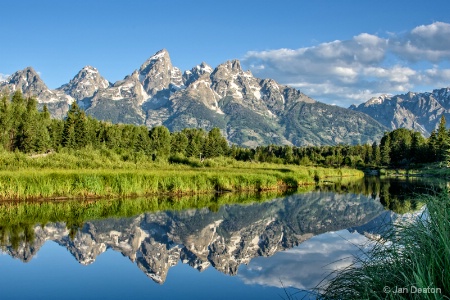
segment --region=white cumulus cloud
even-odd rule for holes
[[[432,24],[419,26],[415,28],[409,33],[402,37],[394,38],[390,41],[390,45],[393,52],[394,52],[400,57],[414,62],[419,61],[426,61],[437,62],[450,59],[450,24],[441,22],[436,22]]]
[[[366,101],[372,97],[387,93],[391,94],[408,92],[416,86],[433,85],[435,89],[449,85],[448,69],[444,69],[440,64],[450,61],[450,24],[439,22],[428,25],[419,26],[402,35],[391,35],[388,39],[366,33],[362,33],[347,40],[338,40],[313,46],[296,49],[278,49],[263,51],[250,51],[243,57],[243,63],[257,76],[263,78],[272,78],[280,82],[300,89],[306,94],[317,100],[346,107],[354,103],[358,104]],[[423,62],[422,67],[418,66],[417,62]]]

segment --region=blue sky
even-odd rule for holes
[[[273,78],[279,82],[293,86],[317,100],[346,107],[353,103],[358,104],[380,94],[396,94],[411,91],[425,91],[450,86],[450,0],[407,1],[399,0],[356,1],[342,0],[288,1],[284,0],[272,1],[231,0],[225,1],[158,1],[105,1],[101,0],[57,1],[12,1],[0,0],[2,32],[0,46],[0,79],[28,66],[34,67],[50,88],[56,88],[69,81],[85,65],[95,66],[105,78],[112,82],[122,79],[140,66],[148,57],[164,47],[169,51],[173,64],[184,71],[204,61],[214,67],[230,59],[240,59],[244,68],[252,71],[255,76],[262,78]]]

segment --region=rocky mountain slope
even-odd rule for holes
[[[357,106],[351,106],[350,109],[364,113],[370,116],[382,124],[390,129],[405,128],[416,130],[427,136],[438,126],[441,116],[443,115],[450,121],[450,88],[435,89],[430,93],[415,93],[411,92],[402,95],[388,96],[385,95],[373,98],[366,102]]]
[[[163,283],[170,268],[180,261],[200,271],[213,267],[223,273],[233,275],[237,274],[239,265],[248,263],[256,256],[271,256],[277,252],[291,248],[318,234],[363,225],[381,214],[384,210],[380,202],[362,195],[350,194],[340,194],[325,192],[313,192],[304,194],[299,194],[263,203],[255,203],[247,205],[224,205],[216,212],[205,209],[148,213],[130,218],[97,220],[88,222],[71,238],[68,230],[63,223],[49,223],[44,226],[38,225],[34,226],[34,238],[31,243],[21,242],[18,248],[13,248],[9,239],[4,239],[1,245],[4,252],[25,262],[29,261],[35,256],[46,241],[53,241],[66,248],[82,264],[87,265],[93,263],[99,255],[109,249],[119,252],[128,258],[150,278],[158,283]]]
[[[23,92],[36,96],[41,105],[46,104],[54,117],[63,118],[70,104],[75,100],[91,115],[97,119],[120,123],[144,124],[149,127],[163,125],[173,131],[189,127],[208,129],[219,127],[228,140],[239,145],[252,147],[268,143],[281,144],[308,145],[314,144],[363,143],[378,140],[386,128],[366,115],[358,112],[317,102],[294,88],[279,84],[271,79],[259,79],[254,77],[250,71],[244,71],[238,60],[228,61],[214,68],[202,63],[183,73],[171,63],[169,53],[164,49],[152,56],[130,75],[111,85],[95,68],[88,66],[84,68],[68,83],[55,90],[49,90],[31,67],[13,74],[6,82],[0,83],[0,90],[7,89],[12,92],[20,88]]]

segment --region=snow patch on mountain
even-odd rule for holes
[[[11,75],[5,75],[7,74],[0,73],[0,83],[2,82],[6,82],[10,76]]]

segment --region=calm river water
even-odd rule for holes
[[[305,294],[299,290],[313,288],[332,271],[351,263],[351,257],[358,254],[359,246],[369,244],[368,236],[383,233],[380,224],[391,222],[421,206],[413,198],[419,193],[430,189],[431,184],[423,181],[383,180],[369,178],[344,186],[329,186],[304,193],[292,194],[260,203],[227,205],[211,208],[153,212],[125,218],[112,218],[86,221],[74,232],[67,229],[64,222],[31,225],[32,239],[12,241],[12,237],[2,234],[0,257],[0,299],[260,299],[281,299],[287,291],[299,300]]]

